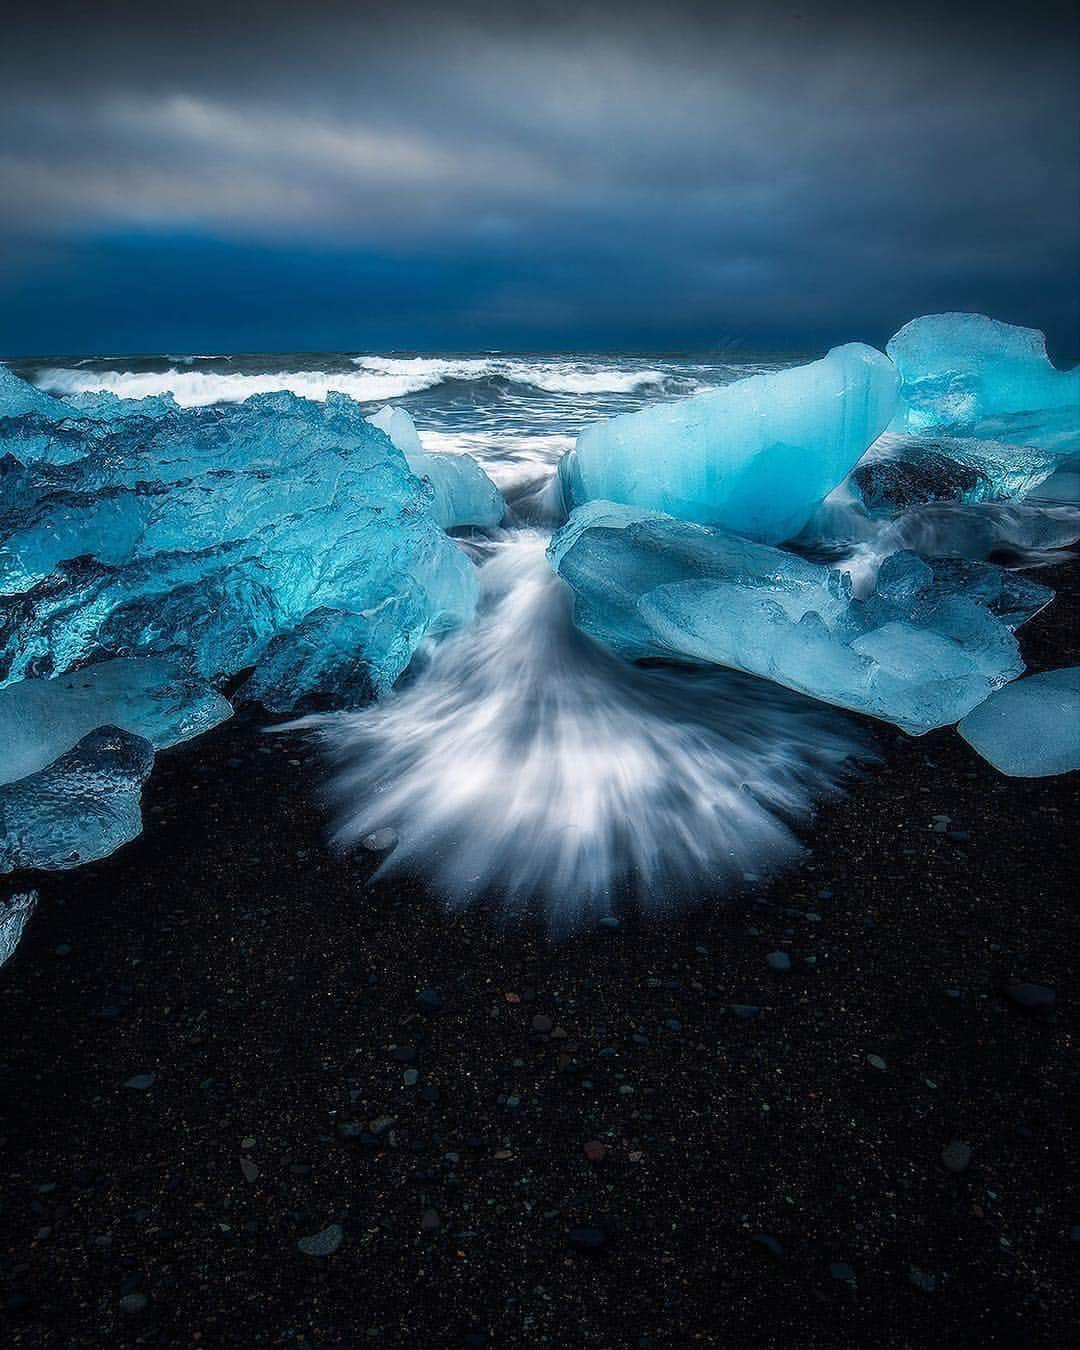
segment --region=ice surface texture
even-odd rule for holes
[[[0,689],[0,784],[14,781],[45,767],[97,727],[110,724],[149,740],[156,750],[193,737],[228,718],[233,711],[229,701],[200,680],[175,669],[169,662],[156,658],[121,658],[103,662],[49,680],[33,679],[20,681]]]
[[[0,873],[29,868],[65,869],[104,857],[141,832],[140,794],[153,762],[153,747],[148,740],[114,727],[98,727],[48,767],[0,787]]]
[[[369,420],[370,424],[381,429],[404,455],[412,472],[418,477],[428,479],[434,493],[433,510],[436,520],[445,529],[464,526],[497,527],[505,514],[505,503],[498,489],[472,456],[465,454],[426,453],[411,417],[405,409],[387,406]]]
[[[834,349],[822,360],[774,374],[762,374],[680,401],[656,405],[585,428],[559,466],[563,493],[568,508],[593,500],[606,500],[664,512],[688,521],[722,526],[763,542],[777,543],[796,535],[825,496],[840,483],[892,418],[896,405],[898,379],[893,364],[879,352],[857,343]]]
[[[6,899],[0,899],[0,967],[12,956],[37,901],[37,893],[31,891],[12,895]]]
[[[910,554],[899,554],[882,566],[876,588],[865,600],[854,600],[846,574],[735,534],[605,503],[593,503],[577,512],[551,543],[550,561],[575,591],[575,621],[626,657],[668,656],[726,666],[767,678],[821,700],[893,722],[916,735],[955,721],[1024,669],[1010,628],[981,603],[953,590],[949,580]]]
[[[152,408],[84,425],[81,455],[63,464],[0,462],[0,596],[0,682],[54,674],[114,656],[164,655],[207,680],[218,680],[258,662],[274,641],[310,643],[310,614],[330,610],[364,621],[387,605],[397,624],[346,621],[358,645],[349,686],[390,687],[426,633],[441,631],[471,617],[476,598],[475,568],[438,526],[433,487],[415,478],[401,453],[347,398],[331,395],[323,405],[276,393],[227,408],[180,409],[155,399]],[[281,684],[281,659],[277,660],[276,706],[310,691]]]
[[[1020,777],[1035,777],[1058,774],[1080,769],[1080,666],[1037,674],[1021,680],[994,694],[962,720],[957,729],[974,749],[1003,774]]]
[[[918,434],[932,432],[997,440],[1013,446],[1033,446],[1062,456],[1080,451],[1080,368],[1060,372],[1049,362],[1042,332],[1005,324],[977,314],[952,313],[920,317],[903,326],[885,348],[901,375],[901,403],[893,428]]]
[[[440,526],[499,522],[502,497],[475,463],[449,464],[446,456],[415,456],[418,475],[383,430],[368,423],[353,400],[335,394],[318,404],[280,392],[228,407],[180,408],[167,396],[127,402],[108,394],[57,401],[0,369],[0,687],[0,857],[3,868],[64,866],[104,855],[138,832],[138,792],[153,750],[197,734],[230,715],[230,703],[211,686],[253,666],[241,693],[282,712],[299,706],[355,706],[389,689],[425,637],[470,619],[477,595],[475,567]]]

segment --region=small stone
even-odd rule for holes
[[[142,1091],[148,1090],[153,1085],[156,1080],[156,1074],[152,1072],[135,1075],[124,1081],[124,1086],[131,1089]]]
[[[775,951],[768,954],[766,958],[766,962],[771,969],[777,972],[785,972],[790,970],[791,966],[791,958],[787,953],[780,951]]]
[[[912,1285],[927,1294],[933,1294],[937,1288],[937,1281],[934,1276],[912,1265],[909,1272],[909,1280]]]
[[[384,828],[375,831],[363,837],[360,842],[362,847],[371,852],[387,852],[394,848],[399,840],[395,830]]]
[[[122,1312],[129,1315],[134,1315],[140,1313],[146,1309],[149,1300],[146,1294],[136,1291],[126,1295],[119,1300],[119,1307]]]
[[[256,1147],[257,1141],[255,1137],[251,1136],[245,1136],[241,1141],[241,1148],[247,1151]]]
[[[245,1180],[249,1183],[254,1183],[257,1179],[259,1175],[259,1169],[249,1157],[242,1157],[240,1160],[240,1167]]]
[[[843,1262],[833,1262],[829,1268],[831,1277],[836,1281],[849,1283],[854,1282],[856,1277],[854,1269],[848,1264]]]
[[[421,1231],[429,1233],[437,1231],[441,1227],[442,1223],[439,1213],[434,1208],[428,1208],[423,1211],[420,1225]]]
[[[379,1137],[396,1123],[396,1118],[388,1115],[384,1115],[375,1118],[369,1121],[369,1129],[372,1134]]]
[[[425,989],[417,996],[416,1003],[418,1010],[426,1015],[435,1015],[442,1011],[445,1005],[445,1001],[441,993],[433,989]]]
[[[601,1163],[605,1158],[608,1151],[607,1146],[601,1141],[593,1139],[586,1142],[583,1146],[583,1150],[586,1158],[593,1163]]]
[[[55,949],[55,955],[62,958],[69,956],[72,951],[72,946],[68,943],[60,943]]]
[[[406,1087],[410,1087],[415,1086],[419,1079],[419,1071],[414,1068],[407,1068],[403,1074],[403,1082]]]
[[[315,1234],[300,1238],[297,1243],[297,1247],[303,1254],[313,1257],[323,1257],[331,1255],[339,1249],[344,1239],[344,1232],[340,1224],[332,1224]]]
[[[609,915],[601,918],[598,922],[598,926],[610,930],[614,930],[620,928],[620,921],[617,917]]]
[[[866,1061],[877,1070],[883,1072],[887,1070],[887,1062],[881,1057],[875,1054],[869,1054]]]
[[[731,1006],[731,1010],[734,1015],[741,1020],[748,1020],[754,1017],[760,1012],[760,1008],[755,1005],[736,1004]]]
[[[970,1145],[963,1141],[954,1139],[941,1150],[941,1162],[948,1171],[958,1174],[964,1172],[970,1164],[972,1153]]]
[[[580,1252],[597,1252],[606,1246],[609,1240],[606,1232],[598,1227],[584,1226],[571,1229],[567,1235],[567,1242],[571,1249]]]
[[[1005,986],[1005,994],[1014,1004],[1040,1016],[1047,1017],[1054,1012],[1056,1005],[1056,992],[1053,987],[1027,981],[1011,980]]]
[[[759,1232],[753,1236],[751,1240],[762,1247],[777,1260],[783,1260],[784,1250],[781,1243],[775,1236],[763,1232]]]
[[[540,1013],[534,1016],[531,1023],[533,1031],[542,1034],[546,1034],[550,1033],[554,1026],[553,1019],[545,1014]]]

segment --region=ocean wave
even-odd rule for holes
[[[453,383],[513,386],[555,395],[571,395],[580,398],[674,392],[689,394],[710,386],[695,375],[653,367],[637,369],[585,361],[496,358],[387,357],[369,356],[351,358],[355,369],[340,372],[283,370],[258,372],[192,370],[197,361],[224,359],[208,356],[168,357],[174,364],[165,370],[92,369],[80,362],[71,367],[52,367],[39,371],[33,379],[38,388],[61,397],[107,392],[129,400],[170,393],[182,407],[238,402],[254,395],[283,391],[322,402],[329,392],[341,392],[361,403],[385,402]]]
[[[591,362],[535,361],[507,358],[456,358],[359,356],[352,359],[354,364],[366,371],[405,378],[424,379],[429,387],[448,381],[475,381],[499,379],[515,384],[528,385],[543,392],[578,394],[630,394],[649,388],[662,388],[671,377],[671,373],[657,368],[628,369]]]
[[[128,400],[171,393],[181,406],[204,406],[216,403],[240,402],[254,395],[286,391],[307,399],[324,402],[329,392],[341,392],[361,403],[390,401],[431,387],[432,380],[416,376],[363,372],[283,371],[254,374],[209,372],[171,369],[159,372],[51,368],[39,372],[34,382],[38,388],[61,397],[85,393],[109,392]]]

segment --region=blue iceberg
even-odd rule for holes
[[[98,727],[112,725],[147,739],[157,750],[198,735],[232,715],[230,702],[204,682],[157,658],[121,658],[106,661],[51,679],[26,679],[0,688],[0,784],[11,782],[44,768]]]
[[[161,656],[208,681],[219,681],[258,663],[275,638],[294,634],[315,611],[339,611],[352,637],[374,644],[356,652],[381,690],[392,685],[425,635],[443,631],[471,618],[477,595],[475,568],[441,528],[435,516],[433,488],[413,475],[400,451],[343,395],[319,403],[275,393],[227,407],[180,409],[160,401],[150,410],[82,424],[81,452],[63,463],[11,456],[0,462],[4,500],[0,515],[0,683],[53,675],[114,657]],[[363,619],[382,606],[384,618],[374,625]],[[397,633],[388,631],[393,614],[402,620]],[[341,633],[331,643],[340,654]]]
[[[1080,769],[1080,666],[1050,671],[1024,678],[997,692],[967,715],[957,727],[960,733],[978,753],[1003,774],[1018,777],[1037,777],[1060,774]]]
[[[140,792],[153,764],[153,747],[147,739],[113,727],[101,727],[88,734],[72,749],[44,769],[0,786],[0,873],[32,868],[51,870],[67,869],[107,856],[141,832]]]
[[[688,521],[724,527],[766,543],[777,543],[796,536],[818,505],[845,477],[894,416],[898,383],[895,367],[882,353],[858,343],[836,348],[819,361],[777,373],[756,375],[690,398],[656,405],[585,428],[558,466],[565,504],[571,509],[597,499],[663,512]]]
[[[901,401],[893,429],[919,435],[933,433],[992,440],[1016,447],[1035,447],[1061,457],[1080,451],[1080,368],[1060,372],[1049,360],[1042,332],[1003,323],[978,314],[951,313],[921,317],[905,325],[885,347],[901,376]]]
[[[893,562],[868,598],[857,600],[846,573],[731,533],[607,503],[593,503],[575,514],[551,542],[549,560],[574,591],[574,617],[579,626],[627,658],[666,657],[725,666],[769,679],[820,700],[893,722],[915,735],[955,722],[1024,669],[1013,632],[983,604],[959,592],[917,559],[902,556]]]
[[[387,406],[368,419],[370,424],[379,428],[404,455],[412,472],[430,483],[434,494],[433,512],[438,523],[445,529],[466,526],[496,528],[505,514],[505,503],[499,490],[473,457],[467,454],[430,453],[425,451],[411,416],[402,408]]]

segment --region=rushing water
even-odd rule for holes
[[[514,357],[364,356],[100,359],[22,369],[44,387],[62,394],[104,388],[129,397],[170,391],[183,403],[211,402],[283,388],[315,398],[338,388],[376,409],[389,400],[409,409],[429,450],[473,453],[504,492],[510,507],[507,529],[460,542],[481,569],[482,603],[476,623],[424,650],[392,696],[366,710],[311,718],[333,761],[337,842],[349,846],[377,829],[391,828],[400,840],[383,867],[420,872],[453,904],[494,893],[513,905],[539,895],[562,927],[608,910],[630,892],[652,909],[730,890],[788,863],[800,852],[796,831],[820,800],[839,789],[866,743],[849,717],[735,672],[629,666],[576,630],[571,621],[569,591],[548,566],[544,552],[553,521],[549,487],[559,457],[588,422],[787,363],[598,356]]]

